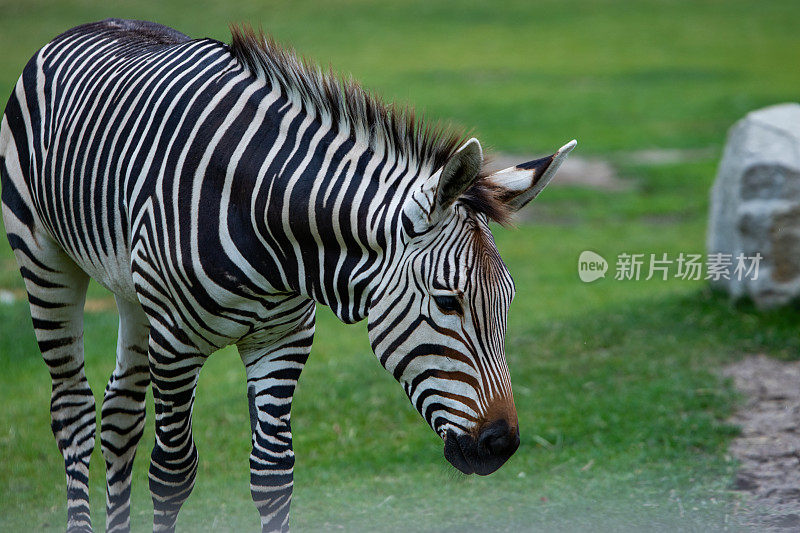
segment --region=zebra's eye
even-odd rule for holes
[[[457,296],[451,295],[433,295],[433,299],[442,312],[447,313],[455,313],[462,314],[463,310],[460,300]]]

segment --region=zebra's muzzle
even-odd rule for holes
[[[465,474],[489,475],[498,469],[512,456],[519,446],[520,441],[518,429],[510,426],[505,420],[499,420],[484,427],[476,438],[468,434],[457,434],[452,430],[448,430],[445,437],[444,454],[446,459],[457,469]]]
[[[466,458],[458,436],[453,430],[448,430],[445,438],[444,453],[446,459],[457,469],[463,473],[468,475],[474,473],[474,470],[468,462]],[[470,438],[467,436],[462,434],[461,438]]]

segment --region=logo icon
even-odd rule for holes
[[[581,280],[586,283],[592,282],[600,278],[604,278],[608,268],[608,262],[601,256],[593,251],[586,250],[581,253],[578,260],[578,274]]]

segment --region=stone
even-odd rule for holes
[[[754,491],[760,487],[756,476],[748,472],[740,472],[736,475],[731,488],[736,491]]]
[[[775,308],[800,300],[800,103],[786,103],[765,108],[750,113],[731,128],[716,179],[711,192],[711,204],[707,243],[707,254],[731,254],[727,278],[711,279],[712,287],[730,294],[734,299],[749,297],[761,309]],[[757,277],[754,271],[736,270],[738,257],[752,258],[759,254]],[[753,260],[747,260],[745,266],[752,266]]]

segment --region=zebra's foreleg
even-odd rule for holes
[[[148,348],[149,325],[146,316],[138,302],[133,303],[117,297],[117,305],[120,317],[116,366],[106,388],[101,413],[101,446],[106,465],[106,531],[130,531],[130,503],[132,467],[136,449],[145,425],[145,404],[146,390],[149,383]]]
[[[155,408],[155,442],[152,452],[149,473],[149,484],[154,507],[154,531],[174,531],[179,510],[190,494],[194,485],[198,462],[198,456],[192,433],[192,413],[198,376],[205,358],[192,347],[181,340],[182,334],[173,335],[157,328],[151,323],[148,352]]]
[[[95,444],[96,419],[95,402],[84,371],[83,334],[83,306],[89,277],[52,243],[43,243],[45,237],[39,236],[39,251],[33,252],[33,246],[15,250],[25,279],[36,338],[52,380],[51,409],[51,428],[64,459],[67,488],[67,531],[91,531],[88,482],[90,458]],[[36,253],[36,259],[26,257],[27,253]]]
[[[291,403],[297,381],[310,352],[314,330],[314,311],[313,306],[298,328],[278,341],[267,346],[239,345],[240,354],[246,367],[247,379],[247,392],[250,414],[252,437],[252,449],[250,457],[251,483],[251,495],[260,513],[262,532],[289,531],[289,511],[293,487],[293,469],[295,460],[292,445],[290,418]]]

